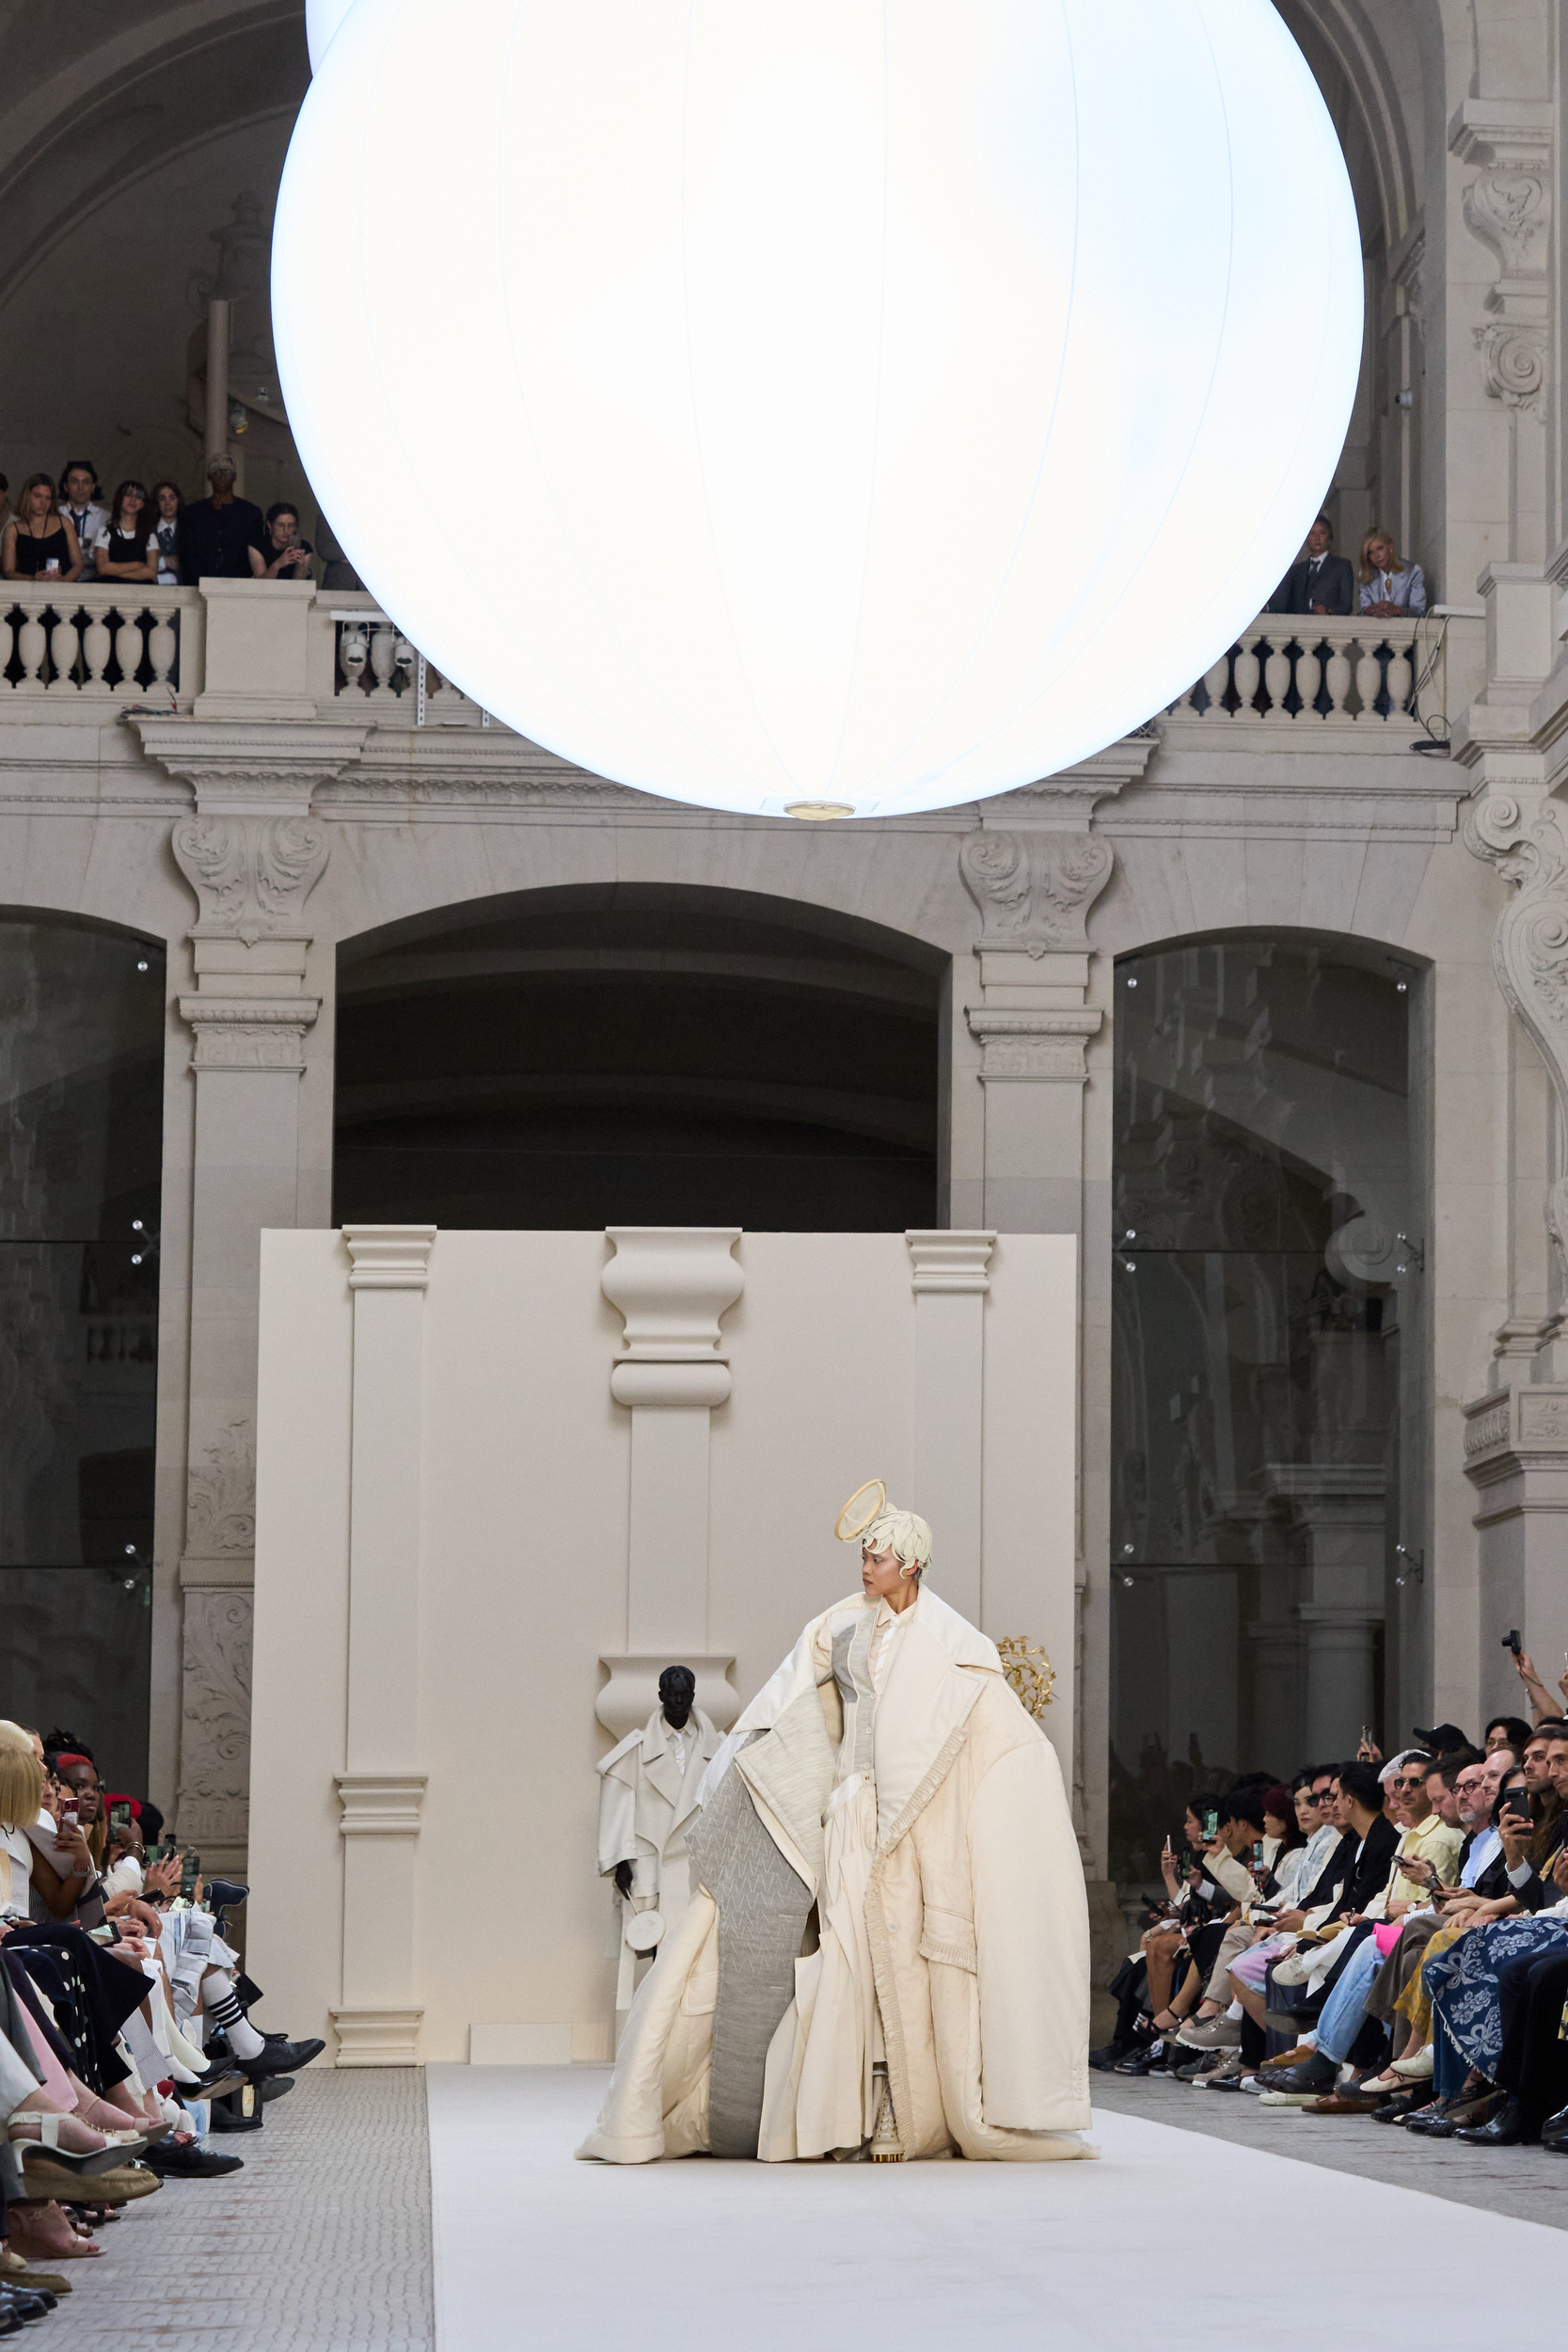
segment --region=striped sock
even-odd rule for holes
[[[260,2056],[265,2046],[262,2037],[249,2023],[235,1992],[231,1989],[223,1998],[208,2007],[206,2014],[211,2026],[222,2027],[236,2057],[243,2061]]]

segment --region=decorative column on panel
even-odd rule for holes
[[[1545,554],[1546,466],[1545,372],[1550,321],[1550,248],[1553,109],[1552,100],[1471,97],[1464,100],[1449,127],[1449,148],[1461,160],[1482,167],[1464,191],[1463,209],[1466,229],[1497,256],[1500,274],[1483,298],[1489,319],[1472,328],[1486,394],[1508,408],[1510,434],[1510,560],[1540,564]]]
[[[419,1595],[420,1562],[424,1300],[435,1226],[350,1226],[344,1228],[354,1307],[347,1703],[344,1772],[335,1776],[344,1844],[341,2005],[332,2010],[341,2067],[415,2064],[423,2010],[415,1996],[414,1872],[425,1777],[418,1763]]]
[[[722,1730],[736,1718],[738,1699],[727,1678],[734,1659],[708,1651],[709,1449],[711,1410],[727,1400],[732,1387],[728,1358],[721,1350],[721,1318],[741,1295],[745,1275],[732,1253],[741,1229],[607,1228],[615,1254],[604,1270],[601,1288],[625,1320],[625,1345],[611,1367],[611,1394],[631,1415],[626,1649],[602,1658],[611,1679],[598,1694],[597,1718],[617,1740],[646,1721],[657,1704],[657,1676],[670,1663],[686,1664],[697,1678],[697,1703]]]
[[[942,1231],[907,1232],[915,1303],[915,1441],[911,1506],[933,1526],[933,1580],[943,1598],[974,1624],[983,1624],[981,1576],[983,1500],[984,1311],[995,1232]]]

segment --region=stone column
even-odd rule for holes
[[[1303,1603],[1297,1609],[1307,1635],[1306,1746],[1311,1758],[1336,1759],[1355,1755],[1362,1729],[1374,1724],[1374,1633],[1383,1613],[1352,1606]]]
[[[424,1300],[435,1227],[345,1227],[354,1310],[347,1699],[344,1771],[336,1776],[344,1849],[341,2005],[332,2010],[341,2067],[415,2064],[422,2013],[414,1975],[414,1868],[425,1777],[418,1764],[419,1595],[420,1562]]]
[[[915,1465],[911,1505],[932,1524],[941,1552],[932,1571],[943,1598],[974,1625],[983,1624],[981,1578],[984,1396],[984,1309],[995,1233],[941,1231],[907,1232],[915,1301]]]
[[[734,1659],[708,1652],[709,1416],[731,1393],[730,1361],[721,1347],[720,1319],[743,1291],[745,1274],[732,1253],[741,1229],[608,1228],[616,1253],[602,1276],[602,1290],[625,1319],[625,1346],[611,1367],[611,1394],[632,1416],[625,1651],[604,1655],[610,1680],[598,1695],[596,1716],[618,1740],[655,1709],[658,1674],[671,1662],[689,1665],[697,1679],[697,1703],[722,1730],[734,1721],[738,1700],[727,1678]]]
[[[189,984],[177,1000],[193,1035],[192,1079],[196,1093],[192,1185],[186,1526],[181,1566],[182,1666],[176,1834],[198,1849],[209,1869],[243,1873],[247,1828],[251,1589],[253,1584],[255,1405],[260,1231],[298,1223],[300,1079],[321,998],[308,984],[311,930],[306,903],[329,857],[329,829],[311,808],[314,788],[358,757],[365,723],[140,720],[145,749],[194,790],[195,810],[175,823],[169,847],[197,900]]]

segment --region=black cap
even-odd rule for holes
[[[1461,1728],[1450,1723],[1443,1723],[1428,1730],[1418,1726],[1413,1726],[1415,1737],[1430,1751],[1435,1754],[1469,1747],[1472,1743]]]

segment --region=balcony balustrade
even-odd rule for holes
[[[210,580],[189,587],[20,582],[0,586],[0,718],[18,723],[66,718],[99,723],[128,707],[200,717],[303,719],[350,716],[396,732],[426,727],[504,728],[430,665],[370,595],[318,591],[307,583]],[[1291,750],[1404,753],[1423,729],[1441,739],[1484,682],[1484,623],[1479,614],[1440,612],[1420,620],[1319,620],[1265,614],[1242,632],[1235,645],[1152,723],[1173,751],[1289,744]]]

